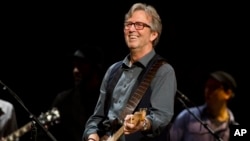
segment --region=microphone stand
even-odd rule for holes
[[[209,132],[210,133],[218,140],[216,141],[223,141],[222,138],[221,138],[216,134],[215,133],[210,127],[199,118],[192,112],[191,112],[189,108],[185,103],[180,97],[176,98],[178,99],[191,115],[205,127],[203,128],[206,128]],[[178,90],[177,89],[177,93],[181,93],[179,94],[184,95]],[[188,101],[190,102],[189,99]]]
[[[0,82],[3,86],[3,90],[8,90],[8,91],[18,102],[25,110],[30,116],[30,117],[33,121],[40,126],[42,130],[46,133],[47,136],[51,138],[52,141],[57,141],[53,135],[44,127],[41,123],[28,109],[24,104],[22,101],[14,91],[13,91],[6,85],[0,80]],[[32,134],[32,140],[36,141],[36,137],[36,133],[35,134],[33,133]],[[33,130],[36,130],[36,127],[34,127],[34,123],[32,125],[32,129],[33,131],[31,132],[35,132],[37,132]]]

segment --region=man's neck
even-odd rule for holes
[[[221,122],[229,120],[229,116],[228,109],[226,105],[220,105],[222,106],[218,108],[217,106],[215,109],[215,107],[208,109],[208,112],[211,118],[213,119]]]
[[[151,49],[153,48],[142,48],[144,49],[136,50],[131,50],[130,53],[130,62],[132,63],[136,62],[146,55],[153,50]]]

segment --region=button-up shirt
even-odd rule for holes
[[[177,89],[176,78],[175,73],[173,67],[168,63],[164,63],[158,70],[150,85],[151,91],[150,103],[151,107],[148,107],[150,114],[146,116],[150,120],[152,132],[149,132],[148,136],[157,134],[167,125],[168,125],[174,113],[174,97]],[[111,102],[108,112],[108,119],[111,120],[117,119],[120,113],[126,105],[129,97],[130,97],[132,89],[138,78],[140,74],[154,56],[156,54],[154,50],[152,51],[139,60],[135,64],[130,65],[130,56],[128,55],[124,58],[122,66],[123,71],[113,91],[112,95]],[[105,105],[105,99],[107,96],[107,90],[109,77],[113,67],[117,64],[115,63],[107,70],[100,88],[100,96],[98,101],[93,115],[89,119],[86,125],[84,136],[86,137],[90,134],[98,131],[98,124],[106,117],[104,109]]]
[[[206,104],[199,106],[190,108],[189,111],[186,109],[181,112],[180,113],[176,118],[170,130],[170,135],[171,141],[216,141],[220,139],[224,141],[228,141],[230,136],[230,131],[229,124],[235,122],[234,117],[231,111],[228,109],[230,120],[225,122],[216,122],[211,120],[206,113]],[[204,126],[207,126],[215,135],[211,134],[207,128]],[[199,119],[204,123],[202,123],[197,119]]]

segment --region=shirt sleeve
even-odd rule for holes
[[[153,132],[147,135],[151,136],[158,135],[170,122],[173,116],[174,112],[174,107],[175,95],[177,88],[176,78],[175,73],[173,67],[169,64],[167,63],[162,66],[159,69],[156,74],[156,75],[151,84],[152,93],[151,95],[150,102],[152,107],[150,107],[150,112],[148,116],[147,114],[147,118],[151,121],[151,130]]]

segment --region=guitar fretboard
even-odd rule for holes
[[[53,109],[49,111],[44,114],[42,113],[39,117],[40,122],[44,125],[48,125],[54,122],[57,123],[59,122],[60,114],[57,108],[55,107],[53,108],[51,108]],[[32,129],[32,125],[33,127],[35,123],[35,121],[31,121],[27,123],[23,126],[17,130],[13,132],[7,136],[2,139],[1,141],[14,141],[19,138],[26,133]]]
[[[30,122],[26,124],[11,134],[6,137],[5,137],[4,141],[13,141],[20,137],[29,131],[30,131],[30,130],[32,126],[32,122]]]
[[[122,125],[119,129],[119,131],[118,129],[114,135],[113,133],[113,136],[107,141],[117,141],[119,138],[123,133],[124,126]]]

